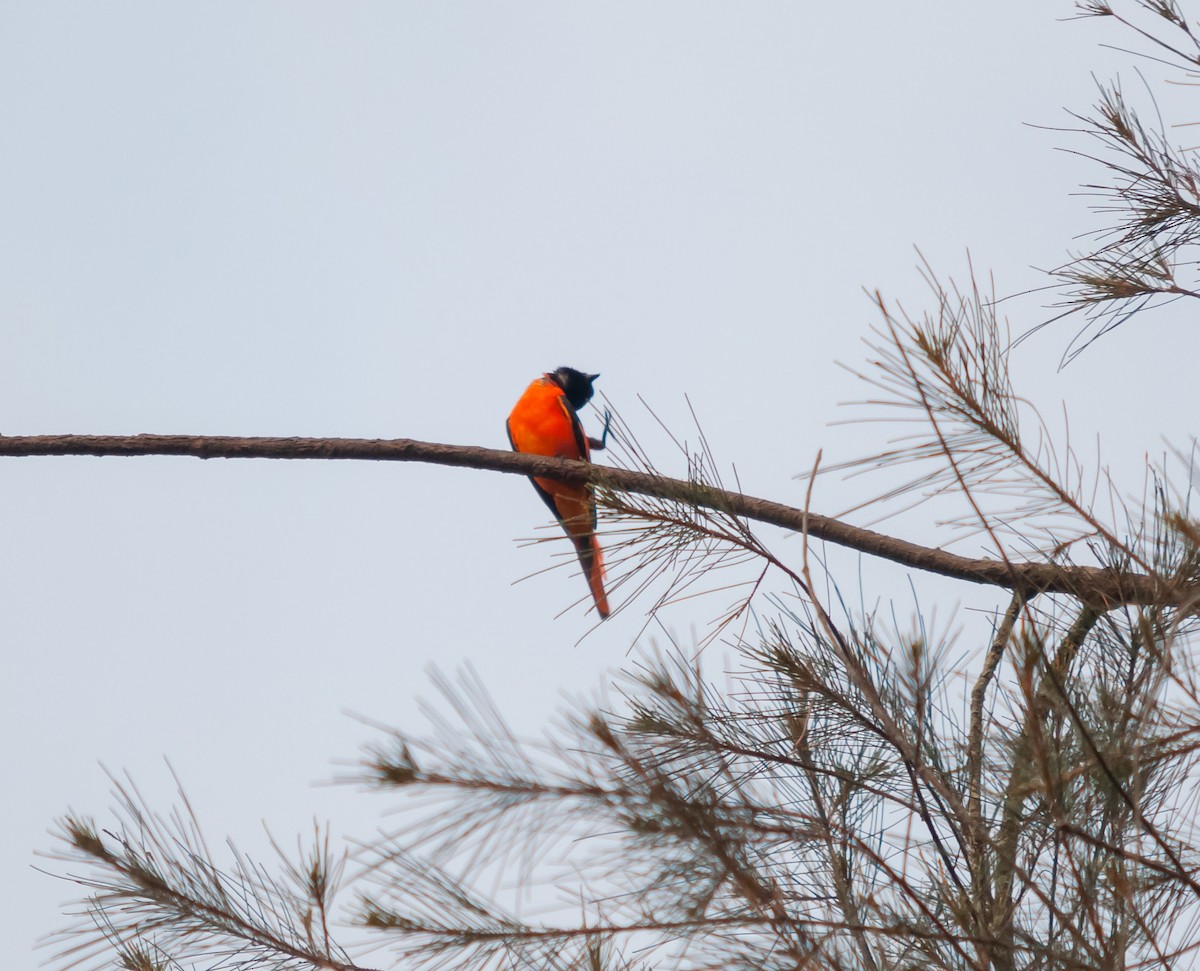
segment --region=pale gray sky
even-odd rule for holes
[[[1071,190],[1096,170],[1054,148],[1070,139],[1025,124],[1062,125],[1095,94],[1090,72],[1134,81],[1131,58],[1097,46],[1130,41],[1096,23],[1066,23],[1072,3],[834,3],[286,2],[194,3],[4,0],[0,23],[0,433],[180,433],[405,437],[505,447],[504,416],[529,379],[562,363],[603,373],[598,386],[657,450],[664,472],[682,470],[636,396],[686,435],[688,394],[717,453],[751,493],[797,503],[816,449],[846,459],[879,445],[886,429],[828,426],[863,389],[833,361],[857,364],[873,314],[863,286],[922,304],[914,244],[945,274],[962,274],[967,250],[1003,293],[1036,286],[1094,220]],[[312,788],[372,735],[344,711],[411,727],[427,666],[472,663],[522,729],[535,729],[567,693],[591,693],[623,659],[642,621],[639,604],[576,645],[593,621],[578,608],[554,619],[585,587],[569,569],[511,584],[549,564],[549,550],[518,545],[545,523],[545,509],[522,479],[405,465],[234,462],[164,459],[0,459],[0,611],[7,670],[0,686],[4,764],[0,966],[31,966],[33,938],[62,925],[57,905],[77,892],[30,869],[52,819],[70,807],[104,817],[107,783],[98,765],[130,771],[156,805],[170,805],[169,756],[213,837],[257,846],[262,818],[285,843],[316,815],[340,833],[369,835],[386,805],[343,788]],[[1195,328],[1165,315],[1113,335],[1080,365],[1054,373],[1070,330],[1052,328],[1020,348],[1017,370],[1029,395],[1052,416],[1066,397],[1078,442],[1104,429],[1107,459],[1121,467],[1191,431]],[[668,617],[686,644],[721,605],[685,603]],[[1047,316],[1034,299],[1011,307],[1017,332]],[[940,542],[920,517],[904,519],[908,539]],[[815,497],[819,512],[845,505],[834,488]],[[873,595],[909,597],[903,580]],[[1200,118],[1186,100],[1175,122]]]

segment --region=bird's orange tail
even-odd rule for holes
[[[578,556],[600,617],[604,619],[611,615],[604,586],[604,578],[605,574],[601,549],[594,533],[589,533],[585,535],[573,536]]]

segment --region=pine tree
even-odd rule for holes
[[[727,568],[751,577],[709,635],[733,646],[734,671],[716,678],[700,652],[643,654],[613,704],[573,708],[538,741],[516,739],[471,673],[437,680],[448,713],[429,736],[388,730],[368,744],[353,779],[404,797],[407,815],[395,834],[347,855],[318,831],[306,853],[272,867],[243,857],[215,858],[188,808],[159,815],[124,782],[110,824],[74,815],[61,820],[63,870],[89,890],[83,916],[55,941],[63,959],[136,969],[433,967],[851,969],[1184,967],[1194,960],[1200,881],[1194,800],[1200,707],[1193,652],[1200,607],[1200,524],[1188,507],[1193,454],[1148,469],[1152,487],[1144,507],[1106,495],[1107,515],[1088,484],[1098,475],[1031,415],[1009,377],[1010,334],[990,292],[945,282],[927,265],[931,309],[910,317],[882,297],[867,379],[881,418],[910,420],[914,432],[900,445],[817,474],[882,469],[893,478],[881,500],[954,502],[953,522],[982,539],[992,555],[970,559],[727,490],[706,447],[690,456],[688,481],[664,478],[622,426],[623,467],[609,468],[429,443],[66,437],[0,439],[0,454],[212,454],[434,461],[592,483],[626,601],[661,580],[661,603],[715,586]],[[1090,187],[1111,222],[1094,247],[1060,267],[1061,318],[1082,320],[1066,356],[1162,301],[1197,298],[1192,248],[1200,239],[1200,172],[1192,155],[1139,117],[1119,85],[1107,85],[1077,131],[1106,176]],[[987,637],[967,651],[920,616],[908,628],[853,604],[869,602],[816,553],[817,539],[959,583],[983,584],[997,593]],[[1117,22],[1182,71],[1200,71],[1200,41],[1174,0],[1131,1],[1128,12],[1088,0],[1080,13]],[[521,916],[515,901],[485,890],[495,873],[568,892],[568,902],[540,921]],[[764,522],[800,536],[784,557],[761,537]],[[342,904],[354,912],[353,949],[334,940]]]

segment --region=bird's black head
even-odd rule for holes
[[[575,410],[582,409],[593,396],[593,382],[601,375],[597,374],[587,374],[568,367],[560,367],[548,376],[563,390],[567,399]]]

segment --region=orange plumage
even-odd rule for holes
[[[533,381],[515,405],[507,421],[508,435],[514,451],[590,462],[590,447],[603,447],[603,443],[587,439],[577,413],[593,395],[592,383],[598,375],[588,375],[570,368],[560,368]],[[610,613],[604,586],[604,571],[601,550],[595,535],[596,509],[590,488],[543,477],[530,477],[535,489],[559,521],[573,543],[600,616],[605,619]]]

